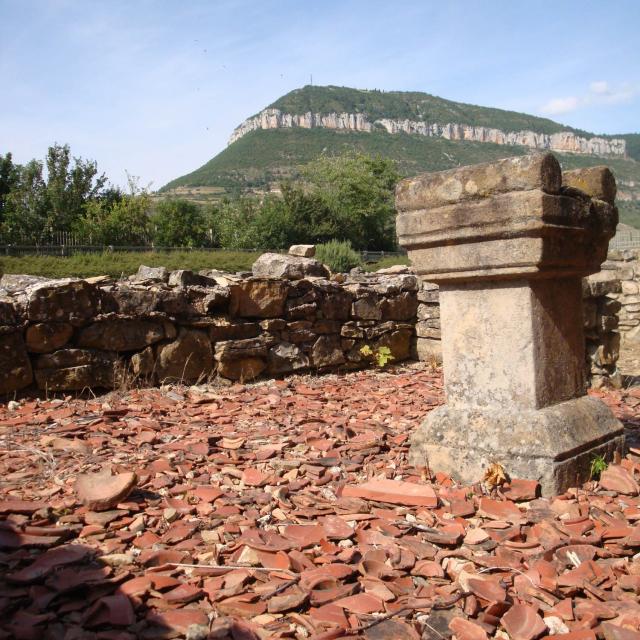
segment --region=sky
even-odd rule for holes
[[[320,2],[273,0],[0,0],[0,154],[10,151],[18,163],[45,156],[48,145],[69,143],[73,155],[96,161],[114,184],[125,186],[128,172],[153,189],[198,167],[223,150],[234,127],[287,92],[310,83],[372,89],[422,91],[456,101],[527,112],[597,133],[640,132],[640,0],[444,0],[324,0]]]

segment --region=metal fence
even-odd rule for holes
[[[0,256],[30,256],[34,255],[49,256],[61,256],[66,257],[78,254],[94,254],[128,252],[154,252],[161,253],[198,251],[215,252],[241,252],[250,253],[267,252],[256,249],[228,249],[209,247],[165,247],[149,245],[145,246],[133,246],[65,244],[52,244],[30,245],[7,244],[0,246]],[[375,251],[365,250],[360,252],[363,262],[377,262],[386,257],[406,256],[406,252],[400,251]],[[287,249],[275,249],[270,251],[281,253],[286,253]]]

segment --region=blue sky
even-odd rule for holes
[[[545,115],[566,124],[599,133],[640,132],[640,0],[587,1],[463,0],[430,1],[325,0],[318,2],[252,0],[0,0],[0,154],[11,150],[18,161],[43,157],[50,143],[69,143],[74,155],[94,159],[116,185],[126,183],[125,170],[157,189],[169,180],[194,169],[221,151],[235,126],[283,94],[309,82],[347,86],[391,90],[419,90],[459,101]]]

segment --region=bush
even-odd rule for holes
[[[326,243],[318,245],[316,249],[316,259],[329,267],[334,272],[346,272],[355,267],[363,265],[360,255],[352,247],[350,241],[342,241],[332,240]]]
[[[166,247],[201,247],[207,244],[207,232],[205,219],[198,205],[183,199],[169,199],[159,203],[151,220],[155,224],[154,241],[157,246]]]

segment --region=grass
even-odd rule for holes
[[[69,257],[45,256],[0,257],[0,273],[17,274],[27,274],[54,278],[67,277],[87,277],[103,275],[118,277],[130,275],[136,272],[141,264],[149,266],[164,266],[171,270],[180,269],[189,269],[195,271],[203,269],[218,269],[231,272],[250,270],[253,263],[262,252],[243,252],[218,250],[210,251],[191,251],[161,252],[122,252],[95,254],[77,254]],[[407,257],[400,256],[396,258],[388,257],[376,263],[367,264],[365,268],[370,271],[396,264],[407,264]]]
[[[87,277],[105,275],[116,277],[125,276],[135,273],[141,264],[149,266],[164,266],[171,270],[180,269],[189,269],[196,271],[203,269],[218,269],[231,272],[249,270],[261,252],[211,251],[191,251],[159,252],[122,252],[95,254],[77,254],[69,257],[43,256],[0,257],[0,273],[19,273],[50,277]]]

